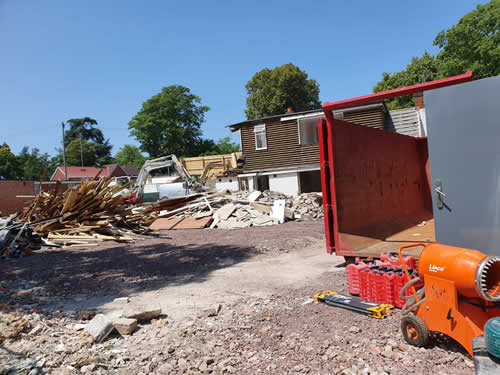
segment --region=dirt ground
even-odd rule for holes
[[[392,374],[433,372],[437,374],[473,374],[473,362],[458,344],[444,337],[435,337],[428,348],[414,348],[405,343],[399,331],[399,313],[384,320],[376,320],[345,310],[311,303],[311,296],[320,291],[331,290],[346,293],[343,258],[327,255],[324,250],[323,222],[319,221],[286,223],[278,226],[232,230],[189,230],[164,232],[161,237],[128,244],[102,245],[85,249],[79,248],[54,252],[38,253],[30,257],[0,263],[0,304],[4,310],[0,315],[0,373],[53,374],[180,374],[219,373],[252,374],[256,373],[369,374]],[[98,311],[110,314],[120,308],[114,298],[129,296],[132,303],[155,303],[161,305],[163,317],[143,324],[130,336],[114,334],[102,343],[91,343],[77,324],[84,324]],[[220,313],[207,313],[220,307]]]

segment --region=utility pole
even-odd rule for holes
[[[83,160],[83,155],[82,144],[82,140],[81,131],[80,134],[80,143],[81,159],[81,166],[83,170],[84,165]]]
[[[64,173],[64,179],[67,180],[67,168],[66,163],[65,148],[65,143],[64,138],[65,130],[64,132],[65,125],[63,121],[62,123],[62,137],[63,151],[63,155]]]

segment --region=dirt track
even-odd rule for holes
[[[324,253],[323,222],[295,222],[278,226],[227,231],[221,230],[170,231],[166,237],[125,245],[103,246],[37,255],[0,264],[1,284],[6,290],[0,293],[0,303],[14,304],[17,311],[24,310],[27,326],[24,333],[0,343],[0,369],[23,364],[32,359],[44,373],[124,373],[163,374],[180,373],[292,373],[399,374],[404,373],[473,374],[472,362],[458,345],[450,340],[438,337],[428,349],[416,349],[405,344],[399,332],[399,315],[379,321],[341,309],[308,303],[312,294],[325,290],[346,291],[342,258],[330,256]],[[75,323],[85,323],[81,310],[98,309],[108,312],[116,308],[113,298],[129,295],[134,303],[149,301],[160,303],[165,316],[161,319],[141,326],[132,336],[122,337],[115,335],[101,344],[88,345],[82,336],[72,328]],[[223,306],[216,317],[207,317],[203,311],[214,304]],[[42,324],[42,330],[34,334],[27,333]],[[1,314],[5,324],[10,314]],[[31,308],[43,313],[28,312]]]

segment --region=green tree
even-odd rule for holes
[[[46,153],[41,154],[39,148],[32,148],[30,153],[29,147],[25,146],[17,157],[18,161],[18,178],[29,180],[34,180],[38,181],[42,178],[44,170],[47,166],[47,170],[44,177],[44,180],[49,180],[51,175],[49,170],[50,162],[50,155]]]
[[[202,152],[202,156],[209,155],[229,154],[235,152],[239,152],[240,150],[240,146],[238,143],[232,142],[230,137],[226,137],[219,139],[215,144],[214,142],[210,150],[203,153]]]
[[[437,79],[439,76],[437,71],[435,58],[426,51],[422,57],[413,57],[410,64],[407,65],[405,70],[392,74],[384,72],[382,75],[383,77],[381,81],[377,83],[373,90],[374,92],[378,92],[430,81]],[[412,96],[404,96],[388,100],[386,103],[389,110],[410,107],[414,105]]]
[[[201,104],[201,99],[190,92],[188,88],[177,85],[163,88],[161,92],[143,103],[141,110],[135,115],[129,123],[130,134],[135,137],[140,144],[141,151],[148,153],[152,158],[173,154],[179,156],[194,156],[199,154],[204,142],[202,138],[201,125],[204,121],[204,115],[210,108]]]
[[[462,74],[471,69],[475,79],[500,75],[500,0],[493,0],[483,5],[477,5],[476,9],[462,17],[457,24],[446,30],[442,30],[435,38],[434,45],[441,48],[436,60],[441,78]]]
[[[67,145],[66,150],[66,162],[68,166],[81,166],[81,157],[83,153],[83,166],[92,166],[97,165],[97,152],[96,147],[98,147],[98,144],[91,142],[82,139],[81,149],[80,146],[80,139],[74,139]]]
[[[94,165],[101,166],[112,162],[111,153],[112,145],[109,144],[109,139],[105,139],[102,131],[96,127],[98,124],[96,120],[89,117],[85,117],[83,118],[67,120],[69,127],[65,132],[64,136],[66,147],[67,147],[81,136],[82,140],[91,144],[90,148],[92,148],[95,153],[94,157],[84,158],[84,162],[88,166]],[[68,161],[68,165],[79,165],[82,163],[70,164]],[[90,164],[90,160],[94,160],[92,164]]]
[[[247,119],[251,119],[285,113],[290,106],[295,111],[302,111],[320,108],[319,93],[319,86],[316,80],[308,79],[308,75],[292,63],[289,63],[272,69],[266,68],[256,73],[249,82],[245,86],[248,95],[246,101],[247,107],[245,111]]]
[[[0,147],[0,179],[14,179],[18,178],[19,164],[17,157],[12,153],[8,144],[4,142]]]
[[[117,163],[124,165],[130,164],[134,165],[139,169],[141,168],[147,158],[142,154],[138,146],[126,144],[119,151],[114,158]]]
[[[404,70],[393,74],[387,73],[382,73],[382,80],[375,85],[373,91],[378,92],[452,76],[462,74],[469,70],[473,70],[473,77],[477,79],[500,74],[500,0],[493,0],[483,5],[478,5],[475,10],[462,17],[456,25],[447,30],[441,31],[434,40],[434,45],[442,49],[435,57],[425,52],[421,58],[414,57]],[[398,97],[387,102],[388,109],[396,109],[413,106],[413,97]]]

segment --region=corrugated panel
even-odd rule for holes
[[[344,119],[345,121],[373,128],[384,129],[384,112],[381,110],[374,111],[359,112],[349,113],[344,113]]]
[[[419,127],[420,129],[417,110],[412,108],[390,111],[388,116],[386,118],[385,128],[386,130],[410,136],[417,137],[420,135]]]

